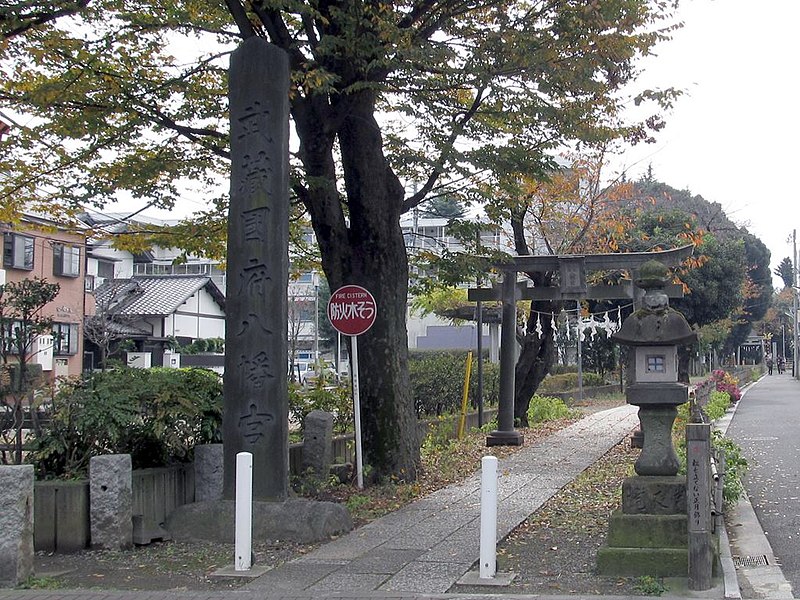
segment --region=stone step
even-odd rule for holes
[[[687,528],[688,519],[686,515],[665,515],[625,514],[618,509],[611,515],[607,544],[612,547],[645,548],[686,548],[688,539]]]
[[[599,575],[620,576],[686,577],[688,573],[688,550],[684,548],[628,548],[606,546],[599,548],[597,556],[597,571]]]

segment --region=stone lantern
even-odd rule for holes
[[[636,476],[625,479],[622,491],[622,508],[611,515],[607,545],[598,549],[597,571],[605,575],[686,576],[688,564],[686,478],[678,475],[679,461],[673,445],[671,432],[678,406],[688,401],[688,386],[678,381],[678,347],[695,342],[697,337],[681,314],[670,308],[665,288],[670,282],[669,271],[664,264],[650,259],[642,265],[634,283],[645,292],[641,307],[626,319],[613,339],[629,348],[627,402],[639,407],[639,417],[644,437],[641,454],[635,464]]]
[[[636,474],[647,476],[670,476],[678,474],[679,462],[672,442],[671,431],[677,411],[677,406],[688,401],[688,387],[678,381],[678,346],[694,343],[697,339],[683,315],[669,307],[669,299],[663,288],[670,282],[669,271],[662,263],[652,260],[643,264],[634,284],[645,291],[641,308],[628,317],[613,338],[621,344],[630,347],[626,401],[640,407],[639,415],[644,437],[642,452],[635,465]]]

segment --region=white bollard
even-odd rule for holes
[[[236,485],[235,508],[235,561],[234,565],[235,571],[250,571],[252,564],[252,492],[253,454],[246,452],[241,452],[236,455]]]
[[[493,579],[496,572],[497,505],[497,458],[493,456],[483,456],[481,463],[482,467],[481,478],[481,518],[480,541],[480,558],[479,579]]]

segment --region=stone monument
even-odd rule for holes
[[[289,64],[286,52],[256,36],[246,39],[232,55],[229,76],[229,97],[231,132],[231,181],[228,225],[226,319],[223,433],[223,499],[181,506],[168,517],[168,529],[176,540],[207,539],[232,542],[237,454],[245,451],[253,454],[253,539],[266,538],[292,540],[305,543],[339,534],[353,527],[348,511],[342,505],[289,498],[288,389],[287,373],[288,317],[289,121]]]
[[[233,500],[235,489],[235,457],[240,451],[253,453],[253,496],[255,500],[282,501],[288,497],[288,390],[286,382],[287,363],[288,210],[289,67],[286,52],[257,37],[250,37],[231,56],[229,92],[231,155],[231,180],[228,228],[226,315],[226,341],[223,430],[225,471],[223,489],[224,498]]]

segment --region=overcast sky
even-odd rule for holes
[[[793,229],[800,227],[800,205],[797,201],[800,169],[800,84],[800,56],[797,30],[800,25],[800,0],[683,0],[679,15],[686,25],[671,40],[657,49],[658,56],[647,60],[643,79],[648,85],[673,86],[685,89],[686,93],[678,102],[656,144],[626,153],[625,162],[636,176],[652,163],[655,179],[721,204],[731,219],[744,225],[767,245],[772,255],[772,268],[792,253],[791,236]]]

